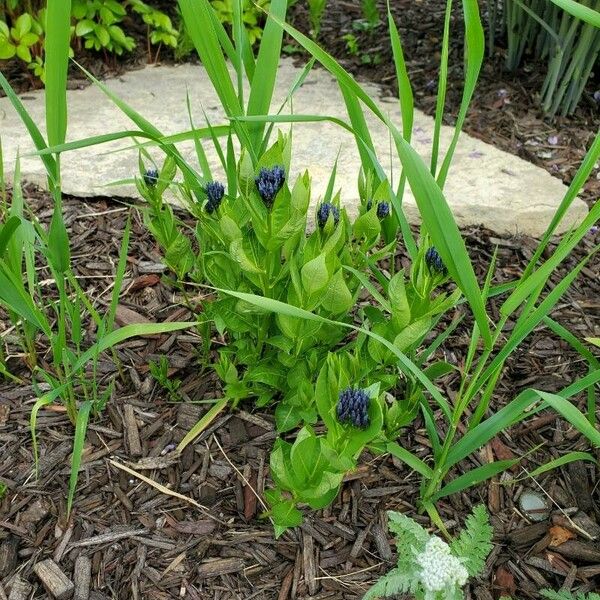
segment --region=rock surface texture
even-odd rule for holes
[[[499,233],[542,235],[567,189],[561,182],[542,169],[462,133],[444,190],[459,226],[483,225]],[[224,123],[224,114],[203,67],[187,65],[148,67],[106,82],[115,94],[138,111],[166,135],[190,130],[185,97],[189,92],[195,127],[204,126],[206,117],[214,125]],[[327,122],[294,125],[292,177],[307,169],[311,175],[314,204],[325,191],[330,174],[337,158],[337,187],[341,189],[343,203],[352,215],[358,203],[357,180],[360,163],[353,137],[339,127]],[[138,152],[130,139],[62,154],[63,192],[82,197],[105,196],[134,198],[138,195],[133,183],[122,182],[138,175]],[[98,87],[68,91],[69,116],[68,141],[123,130],[135,130],[135,126]],[[13,171],[16,156],[20,153],[22,178],[26,181],[45,186],[45,174],[40,158],[31,154],[33,147],[25,128],[7,98],[0,98],[0,128],[7,176]],[[293,98],[294,113],[328,115],[347,120],[344,104],[335,82],[327,72],[315,68]],[[400,171],[397,159],[391,160],[389,136],[384,125],[373,115],[366,114],[381,165],[386,169],[392,168],[396,180]],[[416,110],[412,144],[422,157],[429,162],[434,124],[434,119]],[[277,78],[277,93],[271,112],[276,112],[300,72],[287,58],[282,63]],[[366,85],[365,89],[397,125],[402,124],[397,100],[382,98],[378,86]],[[44,122],[44,99],[42,91],[22,95],[23,103],[38,125]],[[586,204],[577,198],[561,224],[560,231],[565,231],[584,217],[587,211]],[[417,222],[419,218],[414,200],[408,189],[403,203],[410,222]],[[184,142],[179,148],[193,166],[197,166],[193,144]],[[208,140],[204,146],[217,176],[221,166]],[[441,139],[442,159],[453,133],[453,128],[444,126]],[[160,153],[152,152],[160,166]],[[291,112],[288,105],[282,114]]]

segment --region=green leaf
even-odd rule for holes
[[[15,56],[17,49],[15,46],[7,41],[4,41],[2,37],[0,37],[0,60],[8,60]]]
[[[184,437],[178,445],[176,451],[180,453],[199,435],[204,431],[222,410],[226,407],[228,402],[227,399],[224,398],[217,401],[190,430]]]
[[[428,333],[431,327],[431,319],[425,318],[413,322],[402,330],[395,338],[393,344],[399,349],[404,352],[410,348]]]
[[[320,439],[316,437],[312,429],[308,427],[304,427],[299,433],[292,447],[290,455],[291,464],[295,474],[295,479],[304,486],[310,486],[322,473],[326,465],[326,461],[321,450]]]
[[[457,493],[493,477],[517,464],[522,458],[516,458],[516,459],[497,461],[473,469],[454,479],[438,492],[432,496],[431,501],[436,502],[443,497]]]
[[[15,25],[15,29],[19,40],[27,33],[31,30],[32,24],[32,18],[30,14],[25,12],[16,19]]]
[[[392,309],[393,321],[394,326],[397,330],[405,327],[410,323],[411,317],[411,313],[410,306],[406,292],[404,271],[401,270],[393,276],[388,285],[388,295]]]
[[[288,0],[271,0],[270,7],[270,14],[267,18],[264,29],[253,76],[253,82],[257,82],[251,87],[247,111],[247,115],[263,115],[268,114],[272,99],[281,51],[283,29],[271,15],[285,21]],[[250,132],[254,148],[259,148],[262,142],[262,137],[265,124],[257,123]]]
[[[535,391],[542,399],[568,421],[596,447],[600,447],[600,432],[594,427],[590,423],[583,413],[573,404],[566,398],[559,395],[541,391]]]
[[[398,445],[396,442],[390,442],[386,447],[387,452],[388,452],[406,464],[412,469],[419,473],[427,479],[431,479],[433,476],[433,472],[431,468],[419,458],[407,450]]]
[[[583,21],[592,25],[597,28],[600,28],[600,12],[597,11],[575,0],[550,0],[555,4],[570,14]]]
[[[75,427],[75,432],[71,462],[71,467],[67,503],[67,517],[70,515],[72,508],[79,472],[87,428],[89,419],[89,415],[92,408],[92,401],[84,401],[78,409]]]
[[[4,256],[7,246],[16,230],[20,227],[21,223],[21,219],[17,216],[11,216],[0,228],[0,259]]]
[[[275,409],[275,419],[277,431],[282,433],[294,429],[302,420],[302,408],[293,404],[290,402],[285,402],[279,401]]]
[[[311,260],[302,267],[301,272],[302,286],[309,296],[312,296],[323,290],[329,281],[329,272],[327,266],[325,254],[319,254],[317,257]]]
[[[229,251],[233,259],[238,262],[241,268],[247,273],[264,274],[264,270],[255,263],[248,255],[245,248],[244,239],[239,238],[232,241],[229,247]]]
[[[334,315],[340,314],[344,314],[353,306],[354,302],[353,296],[348,288],[344,279],[342,270],[340,268],[333,276],[329,282],[321,304],[322,308]]]
[[[485,566],[485,562],[493,547],[492,543],[493,529],[490,524],[488,515],[484,505],[477,505],[473,510],[471,514],[467,517],[465,525],[458,538],[452,542],[451,547],[453,554],[462,559],[464,565],[468,572],[470,577],[475,577],[481,574]]]
[[[49,146],[64,143],[67,129],[67,101],[66,97],[67,75],[69,55],[71,16],[71,0],[47,0],[45,54],[46,60],[45,82],[46,88],[46,122]]]
[[[16,55],[22,60],[27,63],[31,63],[32,59],[32,57],[29,48],[25,45],[21,44],[16,47]]]
[[[60,205],[56,204],[54,210],[49,229],[48,238],[48,246],[49,256],[53,269],[62,274],[66,273],[70,266],[70,247],[69,240]]]
[[[283,529],[279,534],[283,533],[287,528],[294,527],[301,525],[303,520],[302,513],[295,507],[295,503],[291,500],[287,500],[285,501],[279,502],[273,505],[271,509],[271,516],[276,526]]]

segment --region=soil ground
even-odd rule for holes
[[[337,501],[325,511],[307,513],[305,525],[275,540],[269,521],[261,518],[261,493],[269,484],[268,455],[276,435],[271,411],[249,405],[220,417],[177,459],[173,454],[174,446],[206,410],[205,402],[220,396],[219,384],[210,370],[199,366],[199,336],[193,331],[133,340],[119,346],[117,354],[124,368],[122,378],[107,355],[99,367],[105,381],[116,378],[116,389],[105,411],[90,424],[73,514],[67,521],[65,504],[73,429],[61,408],[41,410],[37,428],[41,458],[39,479],[34,476],[29,417],[36,395],[16,345],[10,340],[9,321],[3,316],[0,326],[11,354],[9,365],[23,383],[0,382],[0,479],[9,489],[0,507],[0,599],[19,577],[34,587],[26,597],[47,597],[32,568],[47,557],[56,561],[71,580],[89,557],[91,564],[90,598],[184,598],[212,600],[358,599],[394,562],[393,539],[387,535],[385,511],[402,511],[429,525],[416,509],[419,477],[390,456],[363,455],[360,468],[349,476]],[[496,544],[483,575],[468,589],[469,598],[538,598],[540,587],[586,591],[600,589],[600,546],[598,469],[590,463],[577,463],[513,485],[507,481],[571,450],[590,451],[589,444],[566,422],[548,411],[502,434],[457,469],[453,475],[495,459],[527,455],[515,472],[441,501],[438,509],[451,532],[458,530],[473,504],[484,502],[492,515]],[[136,210],[104,198],[82,202],[71,198],[65,205],[76,274],[98,309],[106,306],[117,261],[119,244],[128,214],[134,218],[126,279],[121,295],[119,323],[189,319],[163,281],[159,251],[146,231]],[[486,65],[465,130],[542,166],[569,182],[599,124],[591,92],[573,117],[550,122],[541,117],[533,97],[540,81],[539,69],[530,66],[513,76],[502,71],[502,51]],[[527,340],[509,362],[490,409],[495,411],[526,387],[556,391],[588,372],[588,366],[575,351],[542,327]],[[432,112],[441,27],[441,3],[397,0],[394,4],[414,83],[418,107]],[[394,87],[385,32],[357,34],[361,45],[381,54],[381,65],[364,67],[359,59],[348,59],[341,36],[352,30],[359,2],[331,3],[320,35],[327,48],[344,59],[356,74]],[[594,256],[552,316],[580,338],[600,334],[600,259]],[[522,271],[536,244],[531,238],[499,238],[489,231],[474,229],[463,232],[481,280],[498,245],[497,283],[513,280]],[[173,401],[148,373],[148,364],[164,355],[169,359],[171,377],[182,379],[182,401]],[[546,496],[552,512],[538,524],[524,516],[518,500],[527,488]],[[399,443],[423,457],[430,456],[424,424],[418,419],[403,435]],[[455,333],[442,351],[447,361],[462,366],[470,336],[466,325]],[[555,283],[600,242],[600,234],[593,230],[554,276]],[[52,210],[48,197],[28,188],[26,194],[36,215],[47,223]],[[460,99],[460,71],[453,68],[448,104],[450,122]],[[584,196],[588,201],[598,196],[600,183],[593,177]],[[292,16],[298,27],[306,27],[306,16],[297,4]],[[461,47],[451,49],[452,65],[460,65]],[[443,384],[451,398],[456,383],[450,376]],[[40,342],[39,357],[45,361],[47,348]],[[167,494],[166,489],[183,495],[187,500]],[[587,398],[574,399],[583,410]]]

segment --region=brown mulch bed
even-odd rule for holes
[[[149,338],[136,338],[117,347],[125,376],[120,378],[108,356],[99,365],[104,381],[116,377],[116,389],[105,411],[90,424],[73,512],[67,522],[65,505],[73,429],[61,409],[41,410],[37,428],[41,457],[39,478],[35,478],[28,418],[36,395],[19,355],[8,360],[13,372],[23,378],[23,384],[0,383],[0,480],[10,488],[0,507],[0,588],[7,592],[24,585],[27,599],[47,597],[34,571],[46,559],[54,560],[69,580],[82,580],[91,598],[291,599],[356,599],[394,563],[393,539],[387,534],[385,510],[404,511],[429,527],[428,519],[417,512],[419,477],[392,457],[365,454],[330,509],[307,513],[305,524],[275,540],[270,523],[262,517],[262,491],[270,485],[268,455],[276,435],[271,411],[244,404],[239,411],[224,413],[177,458],[173,447],[208,408],[201,402],[219,397],[219,385],[211,371],[199,366],[200,339],[194,330]],[[540,587],[593,590],[600,584],[597,469],[580,462],[528,481],[499,485],[571,450],[589,450],[589,444],[568,423],[548,412],[504,433],[466,462],[454,473],[496,459],[529,454],[517,471],[439,502],[439,510],[450,531],[456,531],[473,505],[484,502],[492,514],[496,544],[483,576],[472,584],[469,597],[486,600],[510,593],[519,598],[537,598]],[[182,320],[189,317],[161,280],[160,256],[135,210],[107,200],[81,202],[74,199],[65,204],[75,268],[82,285],[98,308],[107,303],[127,213],[134,213],[127,273],[122,292],[119,322]],[[542,328],[532,335],[510,361],[493,405],[495,410],[527,386],[555,392],[586,372],[587,367],[577,354]],[[600,334],[600,258],[594,258],[553,315],[580,337]],[[515,278],[531,254],[535,241],[525,237],[498,239],[489,231],[475,229],[465,232],[470,253],[476,259],[478,276],[483,277],[495,245],[499,246],[496,283]],[[181,378],[183,402],[172,401],[148,374],[148,363],[164,355],[168,357],[172,377]],[[526,520],[519,506],[519,496],[529,487],[551,498],[551,516],[539,524]],[[402,445],[426,458],[429,441],[419,419],[400,438]],[[470,336],[465,327],[454,335],[443,351],[447,361],[462,365]],[[28,191],[36,214],[46,223],[51,213],[48,197]],[[578,252],[564,264],[562,275],[599,241],[598,234],[590,234]],[[168,495],[119,465],[186,497],[188,501]],[[455,382],[450,378],[444,385],[451,395]]]

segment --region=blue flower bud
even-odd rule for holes
[[[337,413],[338,421],[343,424],[348,423],[358,428],[364,429],[369,426],[369,418],[368,411],[370,398],[366,391],[362,389],[354,389],[350,387],[340,392],[337,407]]]
[[[333,216],[334,225],[337,226],[339,222],[340,214],[339,209],[331,203],[322,203],[319,207],[317,211],[317,222],[319,227],[323,228],[326,224],[328,220],[329,215],[332,214]]]
[[[254,179],[259,193],[264,203],[269,207],[273,204],[275,197],[282,187],[285,181],[285,169],[281,166],[275,166],[270,169],[262,167],[258,176]]]
[[[157,183],[159,178],[159,174],[158,169],[152,168],[147,170],[143,176],[144,181],[147,186],[154,187]]]
[[[382,202],[378,204],[377,209],[377,215],[379,219],[383,219],[390,215],[390,207],[388,203],[386,202]]]
[[[430,247],[425,254],[425,260],[427,265],[429,269],[432,274],[436,274],[447,275],[447,269],[442,260],[435,247]]]
[[[225,192],[224,187],[220,182],[213,181],[207,183],[205,187],[205,192],[207,196],[207,200],[206,209],[208,213],[211,213],[218,209],[222,201]]]

